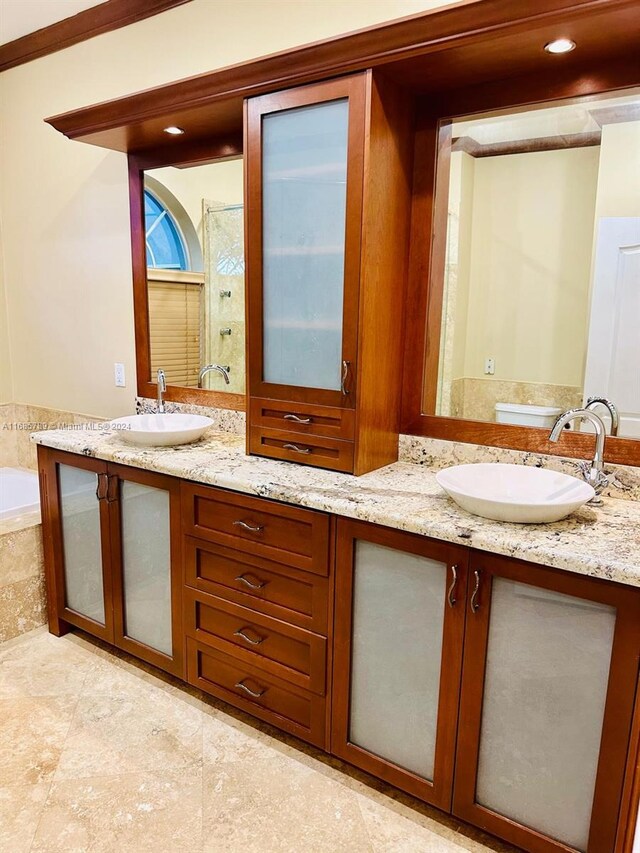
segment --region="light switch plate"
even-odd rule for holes
[[[124,363],[114,363],[114,373],[115,385],[118,387],[126,387],[125,368]]]

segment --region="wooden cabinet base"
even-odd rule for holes
[[[247,664],[188,638],[187,643],[187,670],[189,683],[198,688],[273,725],[321,748],[326,748],[327,743],[325,699],[277,678],[257,667]]]

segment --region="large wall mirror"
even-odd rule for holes
[[[242,158],[209,164],[178,168],[172,166],[146,170],[144,174],[144,204],[151,379],[162,368],[170,385],[243,394],[245,387],[243,184]]]
[[[432,260],[427,324],[431,338],[427,351],[422,404],[423,414],[489,423],[549,428],[560,411],[586,404],[591,397],[609,398],[620,410],[619,436],[640,439],[640,90],[623,90],[597,99],[540,104],[515,111],[501,111],[440,122],[435,206],[441,210],[434,228],[446,226],[446,238]],[[597,411],[612,429],[606,408]]]
[[[162,151],[155,155],[130,157],[134,254],[134,291],[136,295],[136,339],[139,394],[152,397],[159,368],[164,371],[168,388],[167,399],[244,409],[245,379],[245,331],[243,161],[240,155],[201,162],[165,165],[168,155]]]

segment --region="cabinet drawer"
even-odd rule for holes
[[[249,431],[250,441],[250,451],[255,454],[317,467],[327,468],[338,471],[349,472],[353,471],[354,444],[349,441],[308,435],[302,436],[293,432],[256,427],[252,426]]]
[[[196,639],[229,655],[244,663],[261,667],[266,671],[290,683],[323,695],[325,691],[326,677],[326,639],[300,628],[211,596],[185,589],[185,613],[187,633]]]
[[[286,683],[256,667],[248,665],[188,638],[187,643],[188,677],[189,683],[311,743],[324,749],[326,741],[326,707],[324,698]]]
[[[354,440],[355,414],[353,409],[346,409],[302,403],[295,403],[256,398],[250,401],[250,419],[252,427],[283,430],[317,436],[323,436],[346,440]]]
[[[328,562],[329,518],[326,514],[206,487],[183,483],[184,532],[226,546],[315,573],[326,575]]]
[[[323,635],[327,633],[328,579],[270,561],[190,537],[184,537],[185,581],[190,587],[314,631]]]

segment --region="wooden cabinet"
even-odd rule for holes
[[[471,558],[453,811],[456,815],[535,853],[575,850],[602,853],[614,851],[634,707],[640,651],[640,590],[474,551]]]
[[[57,635],[74,625],[178,676],[206,692],[326,750],[441,809],[533,853],[620,853],[633,803],[635,755],[639,724],[636,694],[640,656],[640,590],[349,519],[333,519],[326,513],[183,481],[74,454],[39,448],[50,628]]]
[[[49,618],[50,630],[59,635],[73,625],[171,673],[183,675],[182,584],[180,549],[180,520],[179,481],[169,477],[77,455],[38,447],[45,528]]]
[[[453,780],[458,698],[460,686],[468,549],[357,521],[338,520],[336,572],[336,609],[332,752],[379,777],[443,809],[450,809]]]
[[[320,747],[328,747],[329,698],[328,667],[331,655],[330,640],[331,592],[330,527],[328,514],[195,484],[182,483],[182,497],[185,558],[184,622],[187,639],[188,682]]]
[[[334,753],[465,820],[534,853],[570,852],[613,853],[616,846],[640,657],[640,594],[635,589],[471,550],[467,571],[467,549],[361,523],[339,520],[336,573],[336,632],[332,743]]]
[[[249,407],[248,446],[251,453],[359,474],[396,460],[403,329],[404,282],[407,259],[412,155],[412,107],[406,96],[385,78],[368,72],[249,99],[246,106],[246,193],[252,220],[247,236]]]

